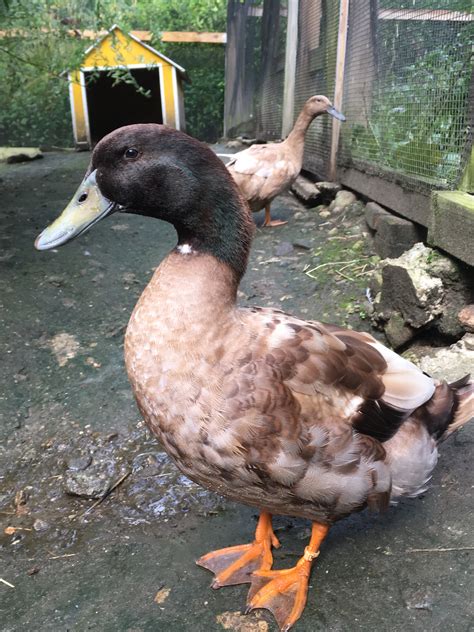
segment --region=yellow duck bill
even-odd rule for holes
[[[118,204],[108,199],[101,193],[96,181],[96,169],[88,175],[87,174],[68,205],[57,219],[44,230],[37,238],[35,242],[35,248],[39,250],[48,250],[62,245],[81,235],[95,224],[118,209]]]

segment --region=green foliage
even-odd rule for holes
[[[153,46],[187,69],[193,83],[185,85],[185,107],[188,133],[204,140],[217,140],[222,130],[224,82],[224,48],[218,45],[196,44],[163,44],[158,36],[162,30],[226,31],[226,0],[179,0],[172,2],[165,0],[30,0],[1,0],[0,5],[0,29],[15,33],[0,40],[0,144],[19,145],[34,144],[68,146],[72,145],[72,130],[69,107],[67,75],[63,71],[79,66],[85,49],[91,44],[87,40],[71,37],[68,31],[88,29],[98,31],[117,23],[125,30],[135,29],[150,30],[154,33]],[[115,81],[132,83],[137,90],[141,90],[129,72],[115,69],[111,73]]]
[[[358,124],[351,126],[350,149],[353,158],[377,163],[382,166],[443,183],[454,183],[459,176],[462,153],[465,145],[467,121],[467,108],[471,71],[469,30],[462,31],[437,39],[426,24],[403,26],[385,33],[379,54],[386,70],[379,77],[378,87],[374,87],[371,104],[366,115],[366,125]],[[408,50],[410,40],[418,44],[413,51]]]

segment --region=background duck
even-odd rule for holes
[[[383,510],[394,497],[415,496],[425,490],[438,456],[438,441],[467,422],[472,413],[472,385],[466,377],[452,385],[435,381],[367,334],[296,318],[275,309],[236,307],[237,288],[246,266],[254,228],[248,208],[224,165],[205,145],[177,131],[154,124],[120,128],[106,137],[96,146],[85,178],[64,213],[38,236],[36,247],[41,250],[56,248],[77,236],[108,215],[117,211],[138,213],[172,222],[178,233],[178,243],[155,272],[133,311],[126,333],[125,350],[127,370],[140,411],[147,424],[185,475],[211,490],[258,508],[261,512],[254,542],[215,551],[201,557],[197,563],[215,573],[214,587],[250,582],[248,608],[267,608],[273,612],[282,630],[288,630],[299,618],[305,605],[311,566],[332,523],[365,507]],[[271,526],[271,513],[303,517],[313,521],[311,540],[294,568],[272,570],[272,547],[280,546]]]
[[[340,120],[345,121],[344,115],[333,107],[329,99],[322,95],[315,95],[308,99],[298,117],[292,130],[286,139],[280,143],[256,144],[234,155],[226,165],[253,212],[258,212],[265,207],[265,215],[264,226],[277,226],[287,223],[280,220],[272,220],[270,210],[271,203],[274,198],[289,188],[301,171],[303,160],[305,135],[308,128],[314,118],[326,113]]]

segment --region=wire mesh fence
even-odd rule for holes
[[[474,15],[471,0],[350,0],[343,88],[344,95],[342,108],[348,120],[342,127],[338,156],[338,167],[353,168],[420,189],[455,188],[461,177],[470,149],[472,119],[473,75]],[[247,115],[247,129],[263,140],[279,140],[282,136],[282,120],[288,0],[233,0],[237,5],[250,5],[236,37],[245,42],[249,31],[253,32],[252,76],[246,75],[246,85],[253,84],[251,115]],[[299,113],[306,99],[315,94],[324,94],[334,99],[340,2],[333,0],[298,0],[298,39],[293,45],[297,47],[294,102],[294,120]],[[323,115],[313,122],[306,136],[304,168],[320,177],[328,177],[332,127],[332,118]],[[260,39],[255,33],[260,27]]]
[[[262,18],[262,60],[260,72],[260,88],[257,100],[257,135],[266,139],[280,139],[282,131],[282,118],[286,40],[287,14],[287,0],[269,0],[263,6],[264,10]]]
[[[339,154],[339,164],[351,164],[363,168],[368,162],[382,175],[391,171],[399,177],[408,176],[428,186],[454,186],[460,177],[468,139],[468,100],[472,73],[473,15],[467,11],[456,10],[464,3],[455,1],[433,2],[396,2],[392,0],[360,0],[350,5],[344,92],[344,107],[348,122],[342,129],[342,144]]]
[[[299,4],[298,25],[298,43],[296,73],[295,100],[294,115],[298,115],[307,99],[316,94],[322,94],[333,100],[334,94],[339,8],[338,3],[330,0],[301,0]],[[331,141],[332,121],[329,116],[321,116],[314,120],[309,129],[306,136],[304,160],[304,169],[317,174],[321,177],[328,177],[329,157]]]

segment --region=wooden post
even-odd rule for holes
[[[285,138],[290,132],[293,126],[294,120],[295,82],[298,41],[298,16],[299,0],[288,0],[288,15],[285,57],[284,86],[282,118],[282,138]]]
[[[339,20],[337,50],[335,81],[334,102],[333,104],[336,109],[341,110],[342,106],[344,74],[348,25],[349,0],[340,0]],[[335,181],[337,170],[337,152],[339,141],[341,121],[332,118],[332,128],[331,147],[329,167],[329,178]]]

